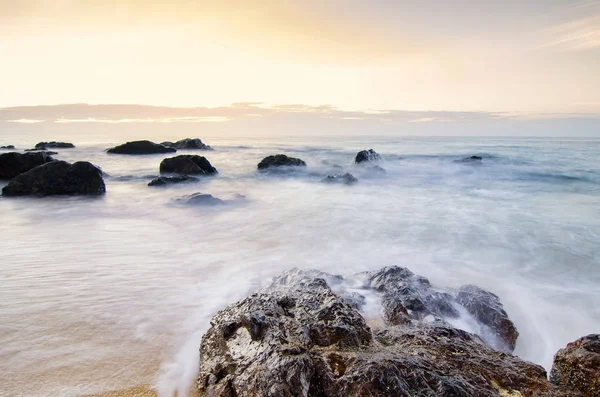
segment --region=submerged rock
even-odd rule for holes
[[[257,165],[258,170],[265,170],[269,168],[276,167],[303,167],[307,164],[302,160],[297,158],[289,157],[287,155],[279,154],[266,157]]]
[[[208,206],[221,205],[226,203],[226,201],[220,199],[215,197],[210,194],[206,194],[198,192],[184,197],[179,200],[187,204],[196,205],[204,205]]]
[[[41,152],[35,153],[20,153],[13,152],[9,153],[0,154],[0,179],[10,179],[18,175],[28,171],[40,165],[50,162],[54,160],[51,156],[46,153]]]
[[[452,162],[457,163],[462,163],[481,164],[483,159],[483,158],[479,156],[470,156],[472,157],[467,157],[459,160],[455,160]]]
[[[53,161],[34,168],[12,179],[2,190],[3,195],[8,196],[41,195],[39,196],[54,195],[99,195],[105,193],[105,185],[102,176],[102,171],[89,162],[78,162],[71,164],[64,161]]]
[[[5,146],[0,146],[0,149],[12,150],[16,148],[15,147],[14,145],[7,145]]]
[[[162,142],[161,144],[168,147],[172,147],[176,149],[187,150],[213,150],[211,147],[203,143],[201,139],[197,138],[194,139],[188,138],[177,141],[176,143],[170,142]]]
[[[133,141],[111,148],[107,150],[108,153],[117,154],[122,154],[139,155],[150,154],[171,153],[176,152],[176,149],[168,147],[146,140],[140,141]]]
[[[349,173],[345,173],[343,174],[339,174],[329,175],[320,182],[331,183],[341,183],[345,184],[350,185],[354,184],[358,182],[358,179],[353,176],[353,175]]]
[[[200,180],[192,176],[184,175],[182,176],[178,176],[166,177],[162,176],[154,179],[147,185],[150,186],[163,186],[171,184],[183,183],[188,182],[195,182]]]
[[[381,160],[381,156],[376,152],[372,149],[367,150],[359,151],[355,157],[355,163],[358,164],[365,162],[372,162],[379,161]]]
[[[199,175],[197,174],[210,175],[217,174],[218,172],[205,157],[196,155],[180,155],[175,157],[164,159],[160,164],[160,173],[173,173],[184,174]]]
[[[387,174],[387,171],[385,169],[378,165],[374,165],[374,166],[367,167],[367,170],[370,174],[375,175],[382,175]]]
[[[600,397],[600,335],[596,334],[591,334],[568,344],[566,347],[558,351],[555,355],[550,377],[551,382],[557,385],[565,386],[571,390],[580,392],[587,397]]]
[[[445,324],[426,324],[421,321],[372,329],[354,305],[336,291],[345,279],[314,270],[305,271],[295,269],[279,275],[270,286],[215,314],[201,344],[198,386],[201,396],[221,397],[228,396],[293,396],[314,397],[353,396],[471,396],[475,397],[492,396],[580,396],[547,381],[545,370],[539,366],[495,350],[483,343],[479,337]],[[386,268],[381,271],[369,273],[367,290],[383,288],[384,292],[403,287],[393,286],[398,281],[402,286],[409,278],[411,283],[427,285],[426,280],[402,268]]]
[[[35,145],[35,150],[46,150],[49,148],[75,148],[75,145],[71,143],[65,142],[60,142],[53,141],[49,142],[39,142],[39,143]]]

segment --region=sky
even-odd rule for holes
[[[323,105],[344,111],[373,112],[377,111],[436,112],[479,112],[483,114],[540,115],[565,115],[584,117],[600,115],[600,0],[513,0],[497,1],[321,0],[285,1],[270,0],[188,1],[125,0],[119,1],[81,0],[0,0],[0,107],[85,103],[92,104],[136,104],[174,107],[200,107],[217,108],[236,103],[262,103],[261,107],[301,104],[312,109]]]

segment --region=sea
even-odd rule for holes
[[[203,154],[220,173],[197,182],[161,187],[148,187],[150,180],[159,175],[159,162],[173,154],[134,156],[106,154],[105,150],[130,138],[124,134],[49,136],[32,127],[32,133],[2,134],[0,145],[16,144],[18,150],[33,147],[38,141],[63,140],[75,143],[76,149],[57,149],[56,160],[92,162],[105,172],[106,194],[101,197],[58,197],[0,198],[0,396],[79,396],[144,385],[154,387],[161,397],[185,396],[197,373],[199,343],[215,312],[268,284],[270,279],[287,268],[312,268],[343,276],[397,264],[430,279],[433,285],[450,289],[473,283],[498,295],[520,334],[514,354],[550,369],[554,353],[569,342],[600,329],[600,139],[578,138],[335,136],[304,137],[270,136],[200,136],[214,151],[181,151],[177,154]],[[280,153],[306,160],[307,168],[291,173],[260,173],[256,168],[262,157]],[[381,155],[385,174],[353,163],[355,154],[362,149],[373,149]],[[199,191],[227,201],[227,206],[188,205],[181,198]],[[326,175],[348,171],[359,180],[353,185],[321,183]],[[156,142],[186,138],[174,132],[160,136],[143,136]],[[452,162],[475,154],[483,158],[481,165]]]

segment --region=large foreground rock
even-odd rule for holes
[[[380,161],[381,159],[380,155],[372,149],[367,150],[359,151],[355,157],[355,163],[358,164],[366,162],[373,162]]]
[[[296,158],[290,157],[283,154],[279,154],[266,157],[258,164],[257,168],[260,170],[265,170],[269,168],[278,167],[302,167],[307,165],[303,160]]]
[[[12,179],[7,186],[3,187],[2,194],[6,196],[13,196],[36,195],[44,196],[49,195],[99,195],[105,193],[105,185],[102,176],[102,171],[89,162],[78,162],[71,164],[64,161],[53,161],[37,167]]]
[[[146,140],[140,141],[133,141],[111,148],[107,150],[108,153],[117,154],[142,155],[146,154],[150,154],[171,153],[176,152],[176,149],[168,147]]]
[[[568,344],[565,348],[558,351],[555,356],[550,378],[551,382],[555,384],[564,386],[572,390],[581,392],[587,397],[600,397],[600,335],[596,334],[592,334],[581,338],[573,342]]]
[[[49,142],[39,142],[39,143],[35,145],[35,150],[46,150],[50,148],[75,148],[75,145],[71,143],[66,142],[62,142],[53,141]]]
[[[176,142],[162,142],[161,144],[168,147],[172,147],[176,149],[187,150],[213,150],[211,147],[203,143],[201,139],[197,138],[193,139],[189,138],[185,138]]]
[[[10,179],[18,175],[28,171],[40,165],[50,162],[54,160],[51,156],[46,153],[20,153],[13,152],[9,153],[0,154],[0,179]]]
[[[448,311],[451,316],[460,314],[438,302],[453,300],[452,296],[437,295],[427,279],[415,275],[407,269],[394,267],[359,275],[350,282],[341,277],[313,270],[303,271],[295,269],[279,275],[269,287],[217,313],[201,342],[198,386],[201,396],[221,397],[228,396],[301,396],[305,397],[362,396],[454,396],[469,397],[508,396],[519,397],[549,396],[573,397],[582,395],[549,383],[544,368],[491,348],[480,337],[429,317]],[[386,297],[390,311],[395,294],[400,294],[395,302],[398,308],[403,307],[407,319],[397,326],[393,317],[386,317],[383,322],[374,319],[374,328],[368,325],[360,310],[373,295]],[[356,291],[356,280],[363,279],[364,285]],[[419,312],[413,316],[413,308]]]
[[[160,164],[160,173],[174,173],[188,175],[210,175],[217,174],[218,172],[205,157],[196,155],[181,155],[171,158],[164,159]]]

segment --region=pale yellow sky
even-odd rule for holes
[[[496,4],[475,4],[461,0],[448,4],[444,1],[372,1],[340,0],[284,2],[267,0],[245,1],[175,1],[169,2],[128,0],[124,1],[10,1],[0,0],[0,77],[0,107],[66,103],[129,103],[175,106],[219,106],[235,102],[258,101],[271,104],[298,103],[310,105],[330,104],[343,109],[380,109],[490,111],[560,113],[600,113],[600,1],[547,0],[542,6],[539,1],[507,1]]]

